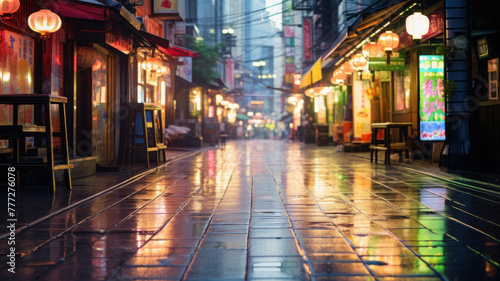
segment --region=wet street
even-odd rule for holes
[[[6,280],[318,280],[409,280],[500,280],[500,189],[493,185],[479,187],[472,181],[466,184],[401,166],[370,163],[366,153],[340,153],[331,146],[306,145],[301,143],[266,140],[229,141],[226,149],[208,149],[196,154],[173,161],[161,168],[111,192],[24,228],[16,234],[15,275],[7,271],[9,258],[8,231],[4,227],[0,244],[0,280]],[[36,202],[32,202],[30,211],[37,212]],[[52,196],[46,192],[38,196]]]

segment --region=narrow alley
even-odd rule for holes
[[[24,221],[20,213],[18,220],[24,227],[16,233],[15,275],[8,272],[8,234],[4,227],[0,244],[1,260],[0,279],[6,280],[327,280],[499,280],[500,256],[500,190],[498,186],[474,180],[454,180],[453,175],[437,170],[427,172],[395,164],[391,166],[371,163],[366,153],[339,153],[330,148],[293,142],[265,140],[229,141],[226,149],[206,149],[177,159],[116,189],[41,220]],[[30,200],[31,208],[23,208],[24,212],[43,212],[49,194],[41,192]],[[58,189],[59,194],[70,191]],[[61,203],[54,199],[52,205]],[[74,184],[78,190],[78,180]]]

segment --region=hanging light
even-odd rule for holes
[[[39,11],[31,14],[28,18],[28,24],[31,29],[36,32],[41,33],[41,37],[45,37],[47,34],[55,32],[60,29],[62,23],[61,19],[58,15],[47,9],[43,9]]]
[[[352,66],[358,70],[362,70],[363,67],[366,66],[367,62],[366,56],[365,58],[361,53],[357,53],[353,58],[351,61]]]
[[[97,51],[93,48],[86,46],[82,46],[77,48],[77,65],[82,68],[88,68],[92,66],[96,63],[97,57],[98,56]]]
[[[374,42],[372,41],[362,47],[362,52],[365,57],[382,57],[384,53],[383,50],[383,48],[376,42]]]
[[[141,63],[141,67],[146,70],[150,71],[152,73],[160,72],[162,68],[164,66],[161,60],[155,57],[154,57],[146,60]]]
[[[358,74],[361,80],[361,75],[363,67],[365,67],[367,63],[367,59],[360,53],[358,53],[352,58],[351,62],[352,66],[358,71]]]
[[[419,12],[416,11],[406,19],[406,30],[408,34],[412,35],[414,40],[421,40],[423,35],[427,34],[427,33],[429,29],[429,21],[428,17]]]
[[[170,73],[170,68],[164,65],[162,65],[157,72],[160,75],[165,75]]]
[[[4,15],[5,14],[11,14],[15,12],[19,9],[20,5],[20,1],[18,0],[0,0],[0,16]]]
[[[390,58],[393,49],[398,47],[399,43],[399,36],[391,31],[386,31],[379,36],[378,43],[383,48],[387,55],[387,65],[391,64],[390,63]]]
[[[313,97],[315,94],[314,90],[315,89],[311,88],[305,91],[305,95],[309,97]]]

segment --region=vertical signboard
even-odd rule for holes
[[[312,17],[303,17],[303,41],[304,57],[304,61],[309,62],[313,60],[312,51]]]
[[[440,141],[445,140],[445,117],[446,113],[445,108],[444,83],[444,58],[440,55],[421,55],[419,58],[419,118],[420,140],[425,141]]]
[[[354,138],[362,138],[362,134],[369,134],[371,131],[371,102],[368,96],[368,89],[371,89],[370,80],[356,80],[353,84],[353,112],[354,134]]]
[[[488,60],[488,70],[489,90],[489,100],[498,99],[498,58]]]
[[[283,9],[283,21],[285,48],[285,84],[289,85],[293,85],[294,80],[295,68],[295,59],[294,20],[294,12],[292,9],[292,1],[290,0],[284,2]]]
[[[233,59],[228,58],[224,61],[226,62],[225,67],[225,81],[224,81],[229,90],[233,90],[234,88],[234,84],[233,65]]]

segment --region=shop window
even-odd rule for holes
[[[410,73],[409,64],[406,64],[404,71],[393,71],[394,87],[394,111],[408,111],[410,108]]]
[[[200,115],[200,114],[202,107],[201,90],[198,88],[193,88],[190,90],[189,99],[189,109],[191,117],[197,119]]]

